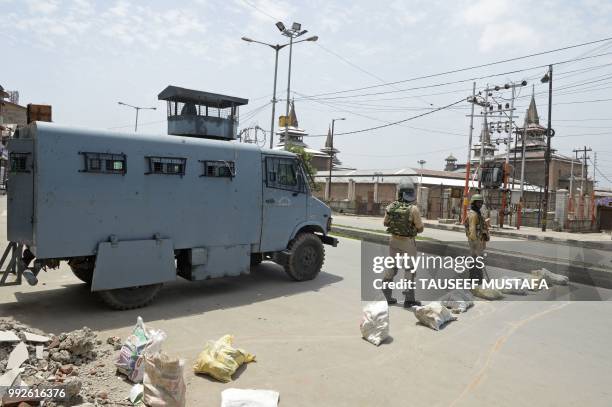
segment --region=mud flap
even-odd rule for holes
[[[173,245],[171,239],[152,239],[148,240],[104,242],[99,243],[91,288],[91,291],[96,291],[147,285],[176,280],[176,272]]]

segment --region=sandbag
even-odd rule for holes
[[[457,317],[452,314],[448,309],[438,302],[433,302],[423,306],[417,306],[414,310],[414,314],[418,320],[420,322],[424,325],[429,327],[437,331],[446,323],[452,321],[457,320]]]
[[[246,351],[232,347],[233,335],[226,335],[215,341],[208,341],[203,350],[199,355],[196,362],[193,367],[195,373],[207,374],[216,379],[223,382],[230,382],[233,375],[241,364],[255,361],[255,355],[246,352]]]
[[[185,407],[185,394],[186,388],[183,375],[184,360],[169,356],[162,352],[152,354],[145,354],[145,363],[143,383],[144,387],[144,405],[151,407]]]
[[[147,329],[141,317],[139,316],[131,334],[124,342],[115,363],[117,371],[127,376],[129,380],[135,383],[141,383],[144,375],[144,357],[145,353],[155,353],[160,351],[162,342],[166,339],[166,334],[161,330]]]
[[[221,395],[222,400],[221,407],[278,407],[279,393],[275,391],[269,390],[237,389],[231,388],[223,391]]]
[[[363,313],[360,326],[362,337],[374,345],[379,346],[389,335],[389,311],[387,301],[379,301],[367,304],[363,309]]]
[[[518,284],[514,283],[518,280],[519,281],[523,281],[521,280],[516,278],[508,277],[504,277],[503,279],[504,281],[504,285],[502,286],[506,287],[506,283],[505,282],[510,279],[512,284],[507,284],[511,287],[507,288],[503,288],[499,291],[503,294],[512,295],[526,295],[528,294],[528,290],[519,286],[522,284]]]
[[[499,290],[491,288],[485,288],[478,286],[471,290],[473,295],[480,298],[493,301],[496,300],[500,300],[504,298],[504,295]]]
[[[474,305],[473,296],[469,291],[465,290],[455,290],[446,294],[442,297],[441,304],[445,307],[451,310],[452,313],[461,313],[465,312]]]
[[[539,270],[535,270],[531,272],[532,275],[546,280],[548,285],[568,285],[569,281],[569,277],[558,274],[553,273],[546,269],[544,268]]]

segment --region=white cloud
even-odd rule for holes
[[[511,2],[504,0],[479,0],[465,9],[461,14],[461,18],[468,24],[479,24],[483,25],[489,23],[509,14],[511,5],[513,7],[521,7],[515,3],[517,2]]]
[[[33,13],[49,14],[55,12],[58,8],[58,0],[27,0],[28,9]]]
[[[500,22],[493,24],[489,24],[485,26],[480,37],[479,44],[480,51],[486,52],[494,50],[501,50],[508,45],[522,48],[524,50],[537,47],[541,41],[541,34],[535,31],[532,27],[516,21],[510,21],[506,22]]]

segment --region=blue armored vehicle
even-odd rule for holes
[[[328,235],[331,225],[331,212],[328,206],[311,195],[307,174],[299,158],[290,152],[262,149],[254,145],[235,142],[239,107],[248,100],[169,86],[158,96],[168,104],[168,135],[151,135],[70,128],[50,123],[37,122],[19,129],[9,143],[9,162],[7,232],[9,244],[0,261],[0,285],[21,284],[22,278],[35,285],[40,270],[59,267],[60,261],[66,261],[76,276],[88,284],[111,308],[128,309],[144,306],[154,298],[163,284],[181,277],[192,281],[249,273],[250,267],[268,259],[283,266],[289,276],[297,282],[317,277],[324,260],[323,244],[336,245],[337,241]]]

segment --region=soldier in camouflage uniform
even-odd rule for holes
[[[389,247],[389,255],[395,257],[398,253],[402,255],[406,253],[410,256],[417,256],[415,238],[418,233],[423,232],[424,228],[418,208],[415,203],[416,199],[414,184],[410,180],[406,179],[399,182],[398,187],[398,199],[390,204],[386,209],[384,224],[390,234]],[[407,308],[417,305],[421,303],[415,300],[414,290],[404,290],[405,298],[404,307]],[[397,274],[398,268],[386,269],[382,282],[392,282]],[[398,301],[393,297],[391,289],[382,289],[383,293],[388,304],[394,304]],[[411,273],[411,269],[406,269],[404,272],[406,280],[414,281],[415,277],[415,273]]]
[[[490,240],[487,222],[481,212],[484,200],[481,194],[474,194],[471,198],[470,203],[471,205],[465,221],[466,235],[467,236],[470,249],[470,256],[474,257],[483,256],[486,246],[486,242]],[[483,277],[483,269],[474,266],[469,271],[471,279],[476,279],[481,281]]]

